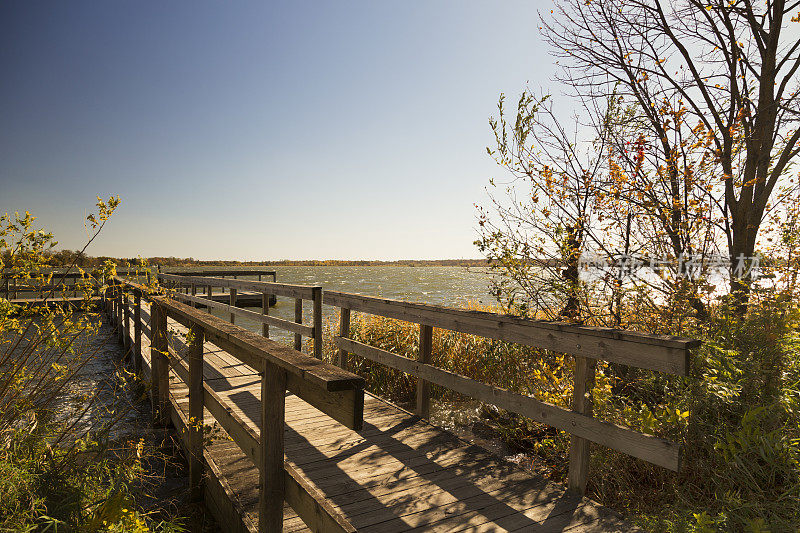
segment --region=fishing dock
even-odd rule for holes
[[[680,445],[592,417],[591,393],[597,359],[659,372],[686,375],[694,340],[556,323],[329,291],[322,287],[225,278],[205,273],[161,274],[158,292],[123,277],[115,277],[102,302],[135,369],[150,386],[154,423],[175,426],[189,464],[189,481],[194,499],[204,502],[225,532],[291,532],[510,531],[541,532],[636,531],[635,527],[614,512],[583,496],[590,471],[590,443],[606,446],[670,470],[680,469]],[[432,384],[571,433],[568,486],[545,480],[427,422]],[[566,409],[465,377],[430,364],[434,327],[571,354],[576,359],[572,409]],[[349,339],[351,314],[367,313],[419,324],[419,356],[415,360]],[[349,371],[352,357],[361,357],[412,375],[417,379],[416,409],[411,413],[365,391],[365,379]],[[339,308],[338,334],[332,339],[338,350],[334,362],[322,361],[322,305]],[[294,301],[295,321],[289,321],[269,314],[273,296]],[[294,333],[292,346],[270,339],[271,327]],[[242,307],[239,293],[258,294],[260,311]],[[259,333],[236,326],[236,317],[247,317],[263,324]],[[206,298],[217,289],[227,289],[227,302]],[[303,324],[303,306],[311,307],[312,322]],[[225,320],[206,312],[213,307],[224,312]]]

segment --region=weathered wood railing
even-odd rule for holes
[[[313,339],[313,354],[320,360],[322,356],[322,287],[259,281],[252,281],[206,276],[159,274],[157,279],[170,288],[185,287],[190,290],[191,294],[174,293],[175,297],[194,304],[199,304],[208,308],[220,309],[230,314],[230,322],[235,323],[235,316],[246,317],[262,324],[262,336],[269,338],[269,325],[294,333],[294,350],[301,350],[303,336]],[[293,298],[295,303],[295,322],[269,315],[269,300],[272,295]],[[237,307],[237,293],[240,289],[262,294],[262,312],[260,313]],[[229,303],[226,304],[209,299],[214,287],[228,288],[230,292]],[[303,300],[311,300],[313,309],[312,326],[303,325]],[[198,288],[204,288],[206,298],[197,296]]]
[[[594,384],[596,360],[600,359],[630,366],[684,376],[688,373],[690,350],[700,344],[694,340],[526,319],[484,312],[463,310],[331,291],[325,291],[323,303],[341,308],[339,334],[333,338],[338,350],[338,364],[346,370],[350,353],[393,368],[417,377],[417,414],[428,417],[431,383],[526,417],[571,434],[569,473],[569,488],[585,493],[589,461],[589,441],[594,442],[675,471],[680,469],[680,445],[615,424],[599,420],[592,416],[592,389]],[[431,358],[433,327],[570,354],[575,357],[573,404],[570,410],[520,394],[474,380],[432,365]],[[351,310],[420,324],[419,358],[415,360],[349,339]]]
[[[88,288],[96,295],[98,282],[90,273],[78,271],[66,272],[41,272],[35,274],[43,276],[41,280],[33,279],[26,279],[21,273],[5,268],[0,274],[0,297],[8,299],[18,299],[21,294],[34,293],[39,299],[49,295],[54,298],[73,296],[82,296]]]
[[[262,281],[262,276],[271,277],[273,282],[277,282],[276,271],[274,270],[254,269],[250,268],[244,269],[240,268],[232,269],[222,269],[216,268],[212,270],[185,270],[173,269],[169,271],[162,271],[159,266],[158,271],[160,273],[179,275],[187,275],[205,277],[211,276],[214,277],[220,277],[231,276],[235,279],[241,276],[258,276],[258,281]]]
[[[284,461],[285,391],[289,391],[347,427],[359,430],[363,425],[364,380],[360,377],[165,296],[151,295],[146,287],[117,277],[112,280],[107,309],[127,339],[130,315],[134,317],[134,360],[139,359],[136,367],[141,368],[141,299],[151,300],[151,385],[154,419],[163,425],[169,421],[170,412],[177,412],[177,407],[170,403],[169,376],[170,369],[187,385],[189,393],[189,412],[187,421],[190,486],[195,497],[202,495],[204,409],[208,410],[259,471],[259,532],[278,532],[282,530],[283,502],[287,502],[313,531],[351,532],[356,530],[304,478],[299,471]],[[237,413],[226,406],[225,402],[203,379],[203,344],[206,339],[261,373],[261,424],[259,433],[254,432]],[[171,345],[167,324],[168,317],[188,328],[186,353],[181,354]],[[134,297],[134,309],[130,312],[127,297],[131,293]]]

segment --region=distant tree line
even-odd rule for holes
[[[127,257],[91,256],[83,254],[77,250],[65,250],[46,252],[47,261],[50,266],[57,267],[76,265],[83,268],[101,266],[106,260],[111,260],[120,265],[140,266],[147,265],[158,265],[168,267],[210,266],[447,266],[478,267],[487,266],[488,262],[484,259],[463,259],[417,260],[413,259],[390,261],[368,260],[292,260],[286,259],[274,261],[201,260],[190,257],[186,258],[173,257]]]

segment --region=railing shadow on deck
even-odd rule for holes
[[[164,407],[165,374],[171,367],[190,388],[190,420],[206,406],[262,472],[277,476],[279,455],[300,465],[324,461],[335,463],[374,447],[378,436],[383,439],[378,451],[360,458],[364,461],[396,461],[414,476],[419,476],[451,496],[460,516],[484,517],[498,526],[531,530],[568,525],[571,520],[599,520],[598,509],[582,497],[589,474],[589,440],[675,471],[680,468],[680,445],[593,418],[591,392],[598,358],[630,366],[680,375],[688,374],[689,352],[700,344],[693,340],[535,320],[336,292],[323,293],[322,288],[208,277],[159,274],[159,279],[171,286],[167,296],[151,296],[153,391]],[[432,383],[571,433],[569,490],[560,489],[551,483],[528,479],[526,488],[536,494],[540,483],[543,500],[523,503],[548,514],[532,519],[508,503],[519,496],[520,484],[496,483],[488,493],[473,484],[451,484],[434,457],[404,465],[404,458],[420,451],[402,440],[400,435],[428,416]],[[434,327],[571,354],[576,360],[572,410],[566,409],[462,376],[431,364],[432,336]],[[266,442],[239,416],[224,413],[222,397],[232,378],[203,363],[204,337],[226,353],[261,373],[261,398],[249,392],[236,392],[226,396],[265,436],[265,423],[275,431],[283,426],[287,388],[329,416],[351,428],[361,429],[355,442],[331,441],[345,448],[331,459],[290,427],[285,432],[293,448],[286,449],[282,431],[280,441]],[[363,380],[346,371],[350,356],[362,357],[417,377],[417,415],[394,427],[380,428],[369,422],[361,428],[364,403]],[[420,349],[418,361],[349,339],[351,312],[361,312],[420,324]],[[322,302],[340,308],[339,335],[334,337],[340,369],[299,353],[301,335],[313,338],[314,356],[322,358]],[[134,293],[137,308],[147,289],[118,277],[106,304],[110,315],[127,330],[131,312],[126,292]],[[341,531],[352,527],[334,509],[327,507],[313,488],[304,488],[302,475],[283,463],[292,487],[300,486],[323,513],[327,525]],[[262,478],[261,530],[278,530],[280,519],[274,491],[269,493]],[[275,294],[295,298],[295,323],[269,315],[269,298]],[[263,293],[261,314],[236,307],[239,289]],[[230,290],[230,304],[224,304],[197,296],[197,287],[223,286]],[[295,333],[295,351],[268,339],[270,325]],[[384,504],[342,470],[337,474],[352,481],[354,491],[363,490],[367,509],[384,509]],[[167,316],[187,326],[192,333],[187,340],[165,334]],[[247,316],[263,324],[261,337],[233,325],[236,316]],[[414,511],[415,493],[397,498],[392,513]],[[302,324],[302,299],[312,300],[315,315],[311,325]],[[200,305],[229,312],[231,324],[193,308]],[[442,444],[433,439],[419,446],[434,455]],[[330,388],[333,374],[348,384]],[[315,520],[306,509],[299,509],[302,519]],[[329,501],[344,505],[344,500],[334,493]],[[489,453],[475,446],[474,454]],[[358,510],[357,518],[370,511]],[[134,342],[134,353],[142,344]],[[187,294],[176,292],[184,286]]]

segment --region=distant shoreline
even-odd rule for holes
[[[489,266],[485,259],[455,259],[433,260],[399,260],[391,261],[369,260],[291,260],[269,261],[189,261],[179,260],[175,261],[170,258],[153,258],[148,260],[148,264],[157,264],[165,266],[263,266],[267,267],[286,266],[448,266],[481,267]]]
[[[281,260],[259,261],[215,260],[199,260],[192,258],[160,257],[138,258],[134,257],[124,258],[83,256],[77,261],[79,267],[100,266],[107,260],[113,261],[120,266],[128,264],[132,266],[140,265],[143,260],[148,265],[159,265],[165,267],[223,266],[262,267],[298,266],[400,266],[425,267],[444,266],[451,267],[455,266],[464,267],[489,267],[487,259],[447,259],[429,260],[411,259],[387,261],[381,260]],[[50,262],[52,266],[66,266],[72,264],[76,253],[69,251],[52,252]]]

